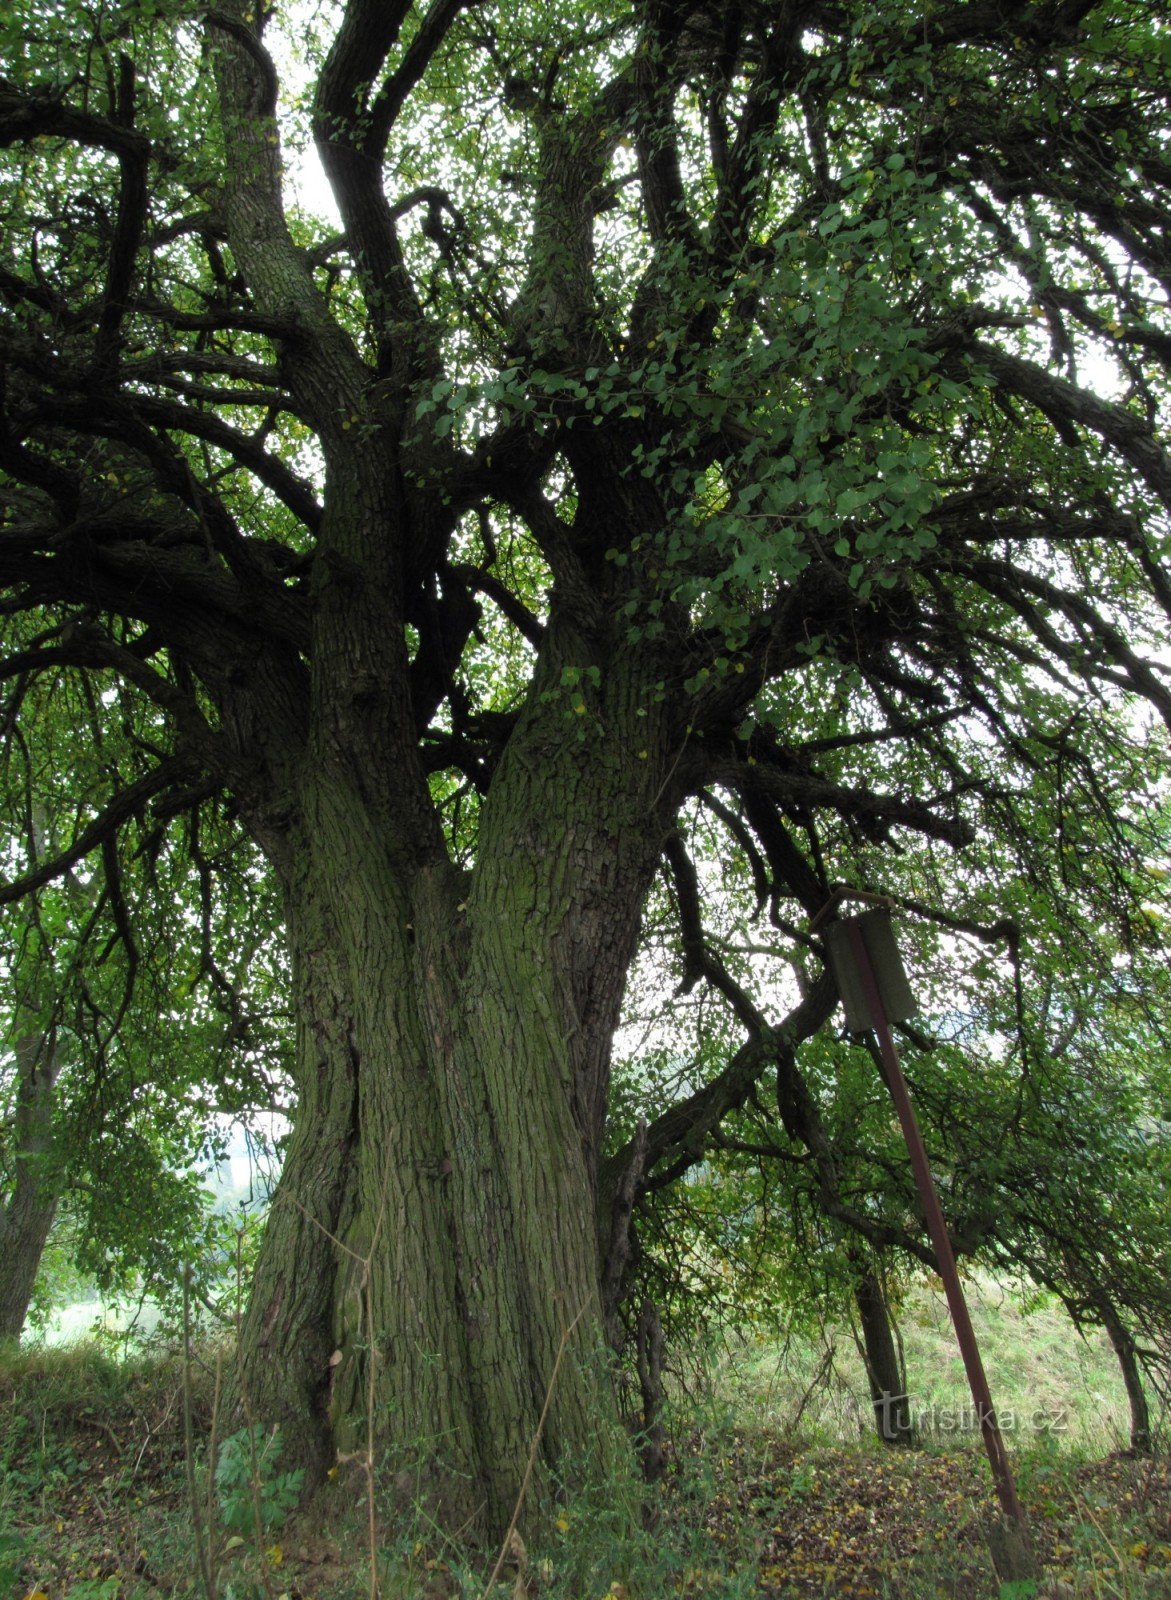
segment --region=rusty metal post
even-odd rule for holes
[[[860,926],[855,919],[843,919],[884,1065],[888,1086],[901,1124],[929,1234],[934,1249],[1002,1511],[1015,1539],[992,1544],[993,1558],[1002,1579],[1036,1577],[1037,1569],[1027,1523],[1018,1496],[1007,1451],[999,1426],[958,1272],[940,1201],[875,974]]]

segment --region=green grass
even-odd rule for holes
[[[649,1494],[633,1479],[583,1486],[528,1508],[522,1525],[526,1548],[506,1566],[497,1600],[523,1594],[553,1600],[750,1600],[809,1600],[832,1595],[868,1600],[970,1600],[997,1595],[983,1524],[994,1513],[987,1464],[974,1434],[926,1429],[923,1449],[886,1450],[873,1438],[863,1366],[847,1326],[805,1337],[741,1343],[705,1366],[693,1362],[672,1406],[670,1470]],[[0,1597],[40,1589],[53,1600],[204,1600],[195,1570],[182,1424],[182,1365],[176,1356],[119,1355],[90,1343],[63,1348],[0,1351]],[[1163,1457],[1149,1463],[1125,1458],[1126,1407],[1112,1355],[1103,1340],[1080,1341],[1060,1311],[1045,1302],[1024,1313],[1018,1300],[984,1281],[972,1293],[973,1313],[995,1399],[1008,1420],[1018,1479],[1053,1595],[1065,1600],[1156,1600],[1171,1593],[1171,1470]],[[365,1486],[359,1469],[344,1465],[309,1516],[295,1515],[258,1541],[223,1520],[216,1530],[219,1600],[355,1600],[368,1592]],[[419,1508],[403,1515],[400,1475],[387,1462],[375,1502],[383,1600],[480,1600],[493,1552],[472,1549]],[[924,1287],[909,1297],[899,1313],[913,1396],[937,1417],[967,1403],[941,1296]],[[213,1359],[202,1352],[192,1368],[199,1474],[212,1411]],[[1030,1426],[1037,1415],[1065,1422],[1059,1429]]]
[[[1077,1335],[1063,1309],[1049,1297],[1023,1310],[1021,1297],[985,1278],[967,1282],[965,1291],[994,1403],[1006,1434],[1017,1448],[1027,1448],[1049,1434],[1067,1449],[1105,1453],[1128,1445],[1129,1411],[1117,1363],[1105,1334],[1097,1330],[1084,1340]],[[849,1326],[830,1326],[814,1334],[727,1347],[716,1367],[716,1378],[737,1413],[818,1441],[844,1443],[867,1437],[872,1429],[871,1405],[861,1357]],[[970,1395],[941,1286],[919,1285],[907,1297],[898,1314],[912,1405],[921,1418],[924,1442],[956,1443],[975,1434]]]

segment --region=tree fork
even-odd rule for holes
[[[564,702],[533,695],[504,750],[481,822],[481,865],[469,876],[436,859],[407,863],[368,784],[323,758],[306,781],[286,892],[297,996],[299,1109],[245,1324],[240,1374],[253,1410],[295,1432],[318,1475],[359,1443],[371,1385],[381,1445],[414,1472],[438,1509],[494,1529],[511,1508],[545,1399],[542,1460],[589,1472],[613,1466],[624,1450],[607,1367],[597,1229],[598,1161],[613,1031],[663,828],[653,803],[670,765],[666,717],[636,719],[643,759],[617,734],[643,706],[639,679],[618,674],[584,729]],[[551,1352],[582,1313],[549,1397]],[[588,760],[566,733],[583,732]]]

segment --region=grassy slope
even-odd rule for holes
[[[972,1434],[936,1434],[922,1451],[890,1453],[870,1440],[864,1374],[847,1328],[819,1338],[758,1345],[723,1358],[701,1393],[675,1408],[671,1471],[655,1492],[649,1519],[630,1485],[603,1484],[550,1507],[542,1521],[525,1518],[530,1551],[519,1588],[514,1564],[497,1595],[548,1595],[550,1600],[656,1600],[660,1596],[854,1596],[893,1600],[962,1599],[995,1593],[979,1524],[991,1509],[986,1465]],[[202,1594],[194,1574],[184,1463],[181,1368],[175,1360],[119,1362],[83,1346],[0,1356],[0,1596],[22,1595],[38,1583],[51,1600],[185,1600]],[[1153,1466],[1110,1454],[1125,1438],[1125,1406],[1108,1347],[1079,1342],[1062,1315],[1046,1307],[1024,1316],[1014,1302],[986,1284],[973,1305],[995,1398],[1023,1420],[1066,1413],[1069,1427],[1057,1433],[1018,1428],[1012,1438],[1021,1487],[1056,1594],[1081,1600],[1151,1600],[1171,1594],[1171,1476],[1164,1459]],[[349,1600],[368,1591],[362,1482],[352,1467],[342,1467],[322,1515],[228,1545],[228,1530],[218,1532],[220,1600]],[[393,1518],[394,1475],[389,1466],[378,1508],[379,1557],[386,1600],[447,1600],[483,1592],[485,1563],[417,1514]],[[901,1321],[915,1401],[958,1413],[967,1403],[939,1297],[923,1290],[902,1309]],[[206,1440],[214,1384],[207,1362],[193,1367],[196,1434]],[[830,1348],[834,1351],[823,1385],[808,1391]]]
[[[985,1279],[965,1286],[993,1399],[1005,1430],[1023,1448],[1049,1432],[1064,1446],[1104,1453],[1125,1447],[1128,1440],[1128,1412],[1121,1378],[1106,1336],[1098,1330],[1079,1339],[1062,1307],[1047,1299],[1023,1313],[1019,1297]],[[727,1387],[738,1410],[791,1431],[795,1421],[809,1438],[850,1442],[869,1431],[871,1410],[863,1366],[850,1327],[833,1327],[811,1336],[730,1353],[721,1365]],[[910,1393],[926,1439],[945,1444],[973,1431],[970,1397],[939,1280],[912,1292],[899,1314]]]

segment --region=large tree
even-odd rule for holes
[[[0,497],[9,682],[47,673],[82,673],[97,703],[141,727],[133,773],[111,762],[104,802],[82,808],[74,841],[5,891],[13,897],[106,845],[145,807],[175,818],[224,794],[281,886],[297,1021],[297,1118],[244,1324],[240,1386],[319,1470],[370,1401],[390,1446],[423,1449],[438,1490],[470,1514],[500,1521],[516,1493],[562,1338],[573,1329],[542,1433],[545,1456],[582,1461],[617,1448],[603,1342],[615,1336],[631,1209],[775,1071],[785,1117],[817,1141],[817,1108],[792,1056],[831,1013],[832,993],[804,927],[839,881],[882,890],[884,866],[912,848],[934,893],[918,909],[1026,955],[1010,887],[1025,881],[1084,948],[1143,899],[1153,847],[1134,797],[1161,757],[1147,708],[1171,713],[1163,668],[1149,657],[1171,601],[1163,560],[1171,468],[1160,441],[1169,353],[1168,33],[1141,3],[729,5],[544,6],[352,0],[318,10],[137,0],[99,11],[24,1],[3,26]],[[690,991],[712,990],[742,1032],[724,1067],[604,1157],[613,1037],[649,891],[663,863]],[[683,806],[698,795],[746,863],[778,938],[805,952],[805,997],[733,972],[707,927]],[[310,141],[337,209],[335,232],[290,201]]]

